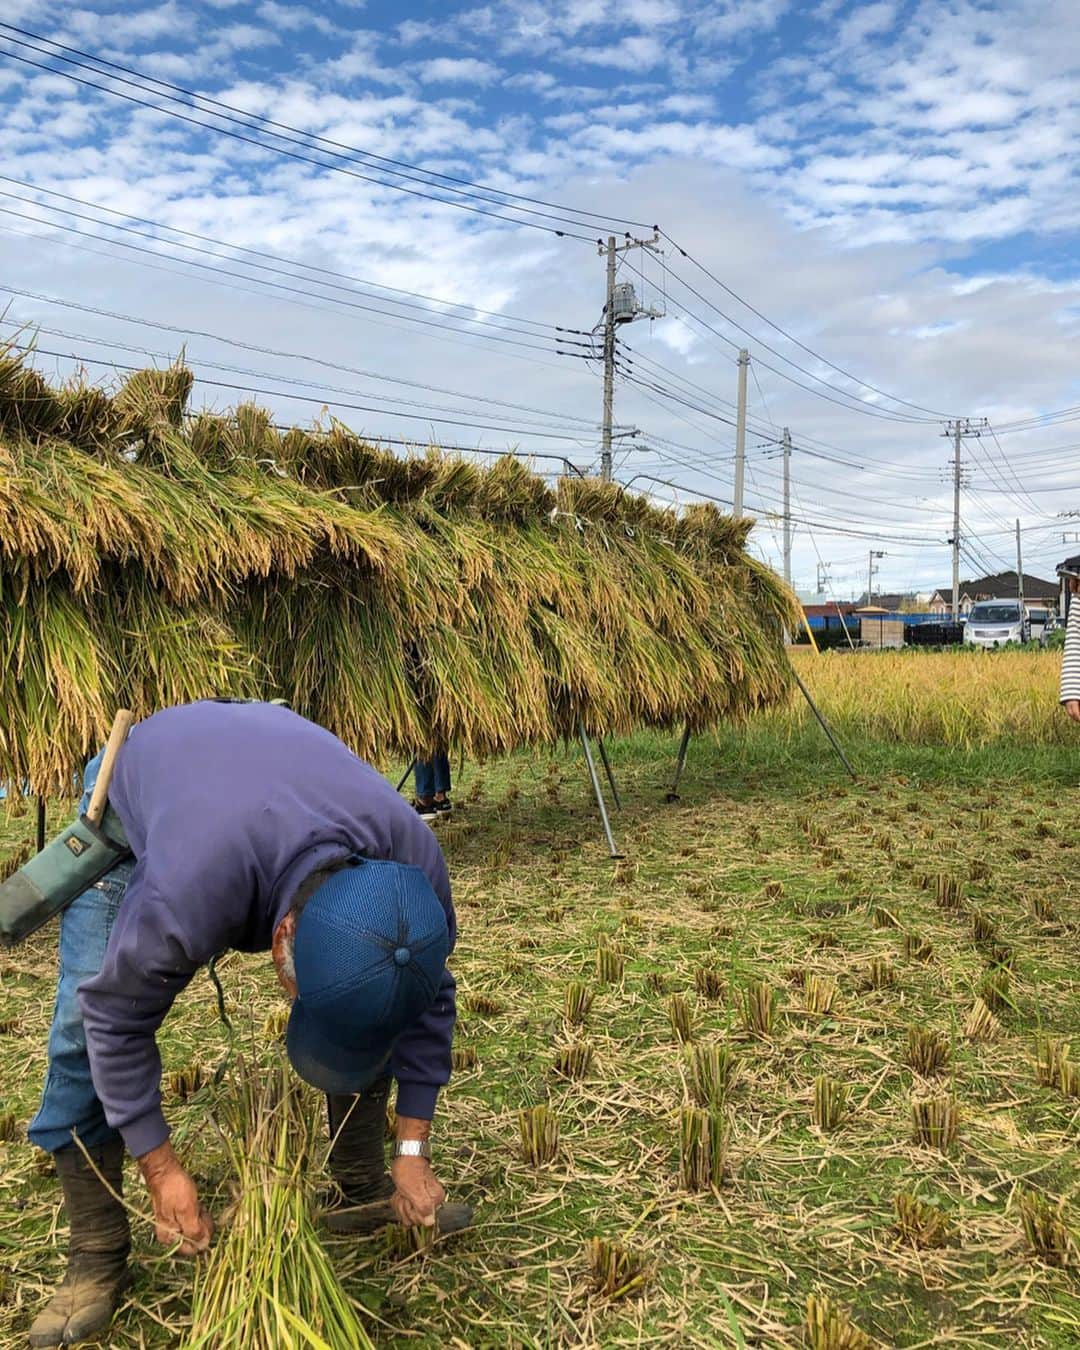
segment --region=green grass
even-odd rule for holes
[[[437,1167],[452,1196],[477,1204],[476,1231],[404,1258],[384,1241],[329,1244],[347,1286],[371,1308],[377,1345],[512,1347],[563,1345],[801,1346],[807,1294],[825,1294],[884,1345],[1072,1346],[1080,1336],[1078,1272],[1042,1264],[1024,1243],[1019,1187],[1062,1201],[1076,1229],[1079,1100],[1037,1083],[1036,1050],[1041,1033],[1080,1044],[1078,750],[959,751],[866,744],[848,747],[863,777],[852,785],[816,734],[781,743],[765,727],[693,741],[679,804],[664,806],[676,741],[649,734],[609,747],[626,806],[612,821],[627,859],[609,861],[577,750],[466,768],[455,793],[457,812],[439,828],[456,887],[461,939],[454,965],[462,991],[489,996],[498,1012],[462,1014],[459,1045],[475,1047],[478,1067],[457,1075],[444,1095],[436,1127]],[[39,1172],[29,1145],[0,1143],[0,1347],[20,1345],[33,1306],[59,1272],[55,1181]],[[690,1002],[697,1041],[730,1041],[739,1069],[725,1103],[730,1131],[725,1178],[717,1193],[680,1191],[678,1147],[686,1055],[672,1034],[666,1001],[677,992]],[[0,1016],[17,1024],[0,1042],[5,1109],[28,1119],[39,1091],[52,995],[54,935],[0,957]],[[184,1267],[153,1262],[148,1226],[139,1226],[140,1280],[107,1341],[118,1350],[179,1344],[191,1278]],[[208,981],[196,978],[160,1035],[166,1069],[220,1062],[228,1049]],[[1016,960],[998,1039],[972,1043],[961,1034],[988,961],[972,936],[970,910],[990,915]],[[181,1149],[219,1212],[228,1197],[228,1160],[206,1123],[228,1081],[167,1107]],[[280,1004],[267,959],[230,956],[220,972],[240,1037],[254,1043]],[[596,1236],[629,1248],[650,1273],[642,1290],[609,1303],[593,1289],[586,1246]],[[954,1093],[960,1107],[959,1141],[947,1155],[912,1143],[911,1094]],[[935,1205],[950,1218],[951,1245],[920,1251],[895,1231],[895,1195],[903,1190]],[[546,1102],[560,1117],[557,1161],[534,1169],[520,1155],[517,1112]],[[951,1043],[946,1070],[922,1083],[905,1063],[909,1026],[939,1029]],[[753,1038],[742,1029],[742,991],[762,979],[778,990],[773,1035]],[[840,1126],[823,1134],[811,1124],[814,1080],[824,1074],[851,1088]],[[550,1074],[558,1048],[578,1040],[593,1046],[593,1065],[580,1081]],[[837,980],[840,998],[826,1015],[807,1012],[800,983],[809,972]],[[575,978],[597,989],[583,1028],[563,1025],[564,987]],[[627,958],[621,983],[596,985],[596,950],[602,935]],[[940,872],[965,880],[964,909],[939,908],[934,883]],[[699,997],[694,973],[704,965],[724,972],[724,998]],[[873,957],[891,960],[898,982],[873,991],[863,977]],[[0,854],[32,831],[30,816],[0,824]],[[928,962],[903,956],[905,931],[933,943]],[[875,927],[876,906],[895,914],[900,928]],[[1056,920],[1035,913],[1036,898],[1054,903]],[[987,880],[970,879],[971,863],[989,863]]]

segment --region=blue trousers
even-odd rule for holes
[[[430,760],[417,759],[414,767],[416,796],[423,801],[439,793],[448,793],[451,789],[450,764],[447,754],[433,754]]]
[[[78,986],[100,972],[110,932],[135,864],[129,857],[76,899],[60,916],[59,969],[55,1004],[48,1042],[48,1065],[41,1103],[28,1131],[30,1142],[51,1153],[73,1143],[73,1132],[90,1148],[114,1139],[118,1133],[109,1127],[93,1085],[82,1017],[77,997]],[[86,812],[103,754],[100,750],[85,768],[80,813]]]
[[[56,998],[48,1042],[48,1066],[41,1103],[28,1131],[30,1142],[51,1153],[71,1144],[75,1133],[88,1148],[100,1145],[118,1136],[107,1123],[93,1083],[82,1016],[77,997],[78,986],[100,972],[109,936],[135,864],[130,858],[121,862],[64,910],[60,920],[59,971]]]

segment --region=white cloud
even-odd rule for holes
[[[667,55],[664,43],[653,35],[627,35],[616,42],[587,47],[577,46],[565,48],[560,54],[562,59],[598,66],[603,66],[629,71],[648,71],[665,62]]]
[[[303,4],[283,3],[279,0],[263,0],[256,9],[257,16],[271,26],[286,32],[299,32],[309,28],[328,36],[340,31],[335,23],[312,7]]]
[[[422,63],[415,68],[420,81],[426,84],[439,83],[461,83],[484,86],[492,83],[500,74],[498,67],[489,62],[474,58],[437,57]]]

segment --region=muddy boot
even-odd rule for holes
[[[360,1096],[327,1094],[330,1143],[329,1165],[333,1186],[326,1200],[324,1220],[330,1231],[358,1231],[352,1227],[341,1229],[340,1219],[347,1212],[361,1206],[388,1199],[394,1192],[394,1184],[386,1169],[384,1140],[386,1124],[386,1104],[391,1082],[385,1077]]]
[[[67,1272],[51,1299],[32,1324],[29,1333],[30,1347],[58,1347],[96,1338],[108,1327],[121,1295],[130,1282],[127,1260],[131,1244],[126,1210],[108,1190],[77,1146],[71,1145],[54,1154],[70,1226]],[[122,1188],[123,1142],[116,1140],[87,1151],[101,1175],[118,1196]]]

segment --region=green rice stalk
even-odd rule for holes
[[[934,1249],[947,1245],[952,1235],[952,1226],[947,1216],[934,1206],[919,1199],[910,1192],[904,1191],[897,1194],[894,1202],[897,1216],[896,1227],[902,1239],[910,1245],[923,1249]]]
[[[820,1131],[831,1131],[841,1124],[847,1112],[849,1093],[849,1086],[827,1076],[822,1075],[815,1078],[813,1095],[812,1114],[812,1122]]]
[[[773,1029],[775,1009],[775,991],[766,981],[760,981],[750,986],[746,991],[744,997],[744,1019],[746,1027],[753,1035],[764,1037],[771,1035]]]
[[[723,1104],[738,1078],[739,1064],[738,1058],[729,1045],[713,1043],[699,1043],[685,1046],[684,1059],[688,1087],[695,1102],[701,1107],[712,1108]]]
[[[589,1239],[586,1248],[586,1257],[592,1284],[595,1292],[607,1300],[614,1301],[641,1291],[651,1276],[652,1267],[643,1255],[617,1243],[601,1238],[594,1237]]]
[[[519,1128],[522,1151],[525,1161],[535,1168],[555,1162],[559,1149],[559,1120],[557,1114],[544,1103],[519,1112]]]
[[[959,1116],[956,1100],[951,1096],[942,1095],[933,1097],[912,1100],[912,1117],[915,1142],[946,1153],[957,1139]]]
[[[583,1025],[591,1009],[595,992],[581,981],[573,981],[567,986],[564,997],[564,1013],[566,1021],[573,1026]]]
[[[1042,1195],[1032,1191],[1025,1191],[1020,1194],[1018,1203],[1024,1234],[1029,1245],[1045,1263],[1059,1267],[1072,1265],[1077,1261],[1078,1253],[1077,1241],[1065,1221],[1063,1204],[1055,1205]]]
[[[853,1324],[848,1311],[824,1295],[811,1294],[807,1297],[805,1326],[807,1343],[811,1350],[873,1350],[874,1341]]]
[[[727,1151],[728,1135],[727,1123],[722,1111],[716,1107],[705,1109],[694,1106],[684,1106],[680,1111],[680,1182],[684,1189],[698,1191],[719,1187],[723,1179]]]

